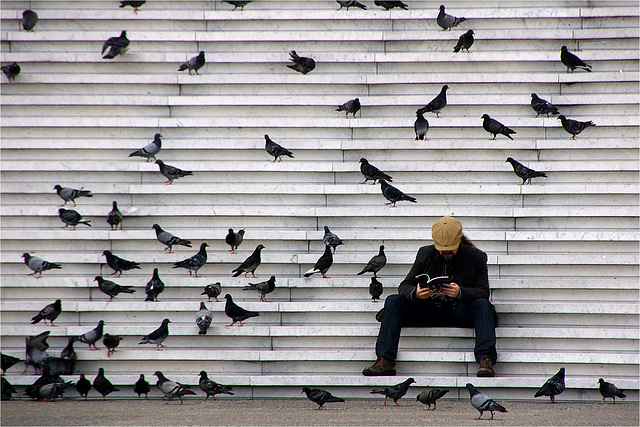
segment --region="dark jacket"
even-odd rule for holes
[[[415,276],[426,273],[430,278],[447,275],[460,287],[460,294],[456,301],[463,303],[467,303],[479,298],[489,299],[490,292],[488,276],[487,255],[482,251],[471,245],[461,243],[458,252],[447,267],[445,261],[433,245],[425,246],[419,249],[414,263],[406,277],[399,285],[398,292],[413,302],[417,283]],[[456,300],[445,296],[442,302],[446,302],[447,298],[451,302]]]

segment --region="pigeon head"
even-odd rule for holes
[[[103,279],[102,276],[95,276],[94,281],[98,281]]]
[[[28,253],[24,253],[23,252],[22,257],[26,259],[24,260],[27,260],[32,256]]]
[[[126,30],[123,30],[121,33],[120,37],[126,37]]]
[[[104,370],[102,367],[98,369],[99,376],[100,375],[104,375]]]
[[[155,163],[160,165],[163,166],[164,166],[164,162],[162,160],[158,159],[157,159]]]
[[[62,214],[67,211],[66,209],[62,208],[61,208],[58,210],[59,214]]]
[[[447,85],[443,85],[442,90],[442,91],[446,92],[449,88],[449,86]]]
[[[55,190],[59,191],[63,188],[59,185],[55,185],[54,187],[54,191]]]
[[[362,164],[369,164],[367,160],[368,159],[362,158],[358,161]]]
[[[562,120],[560,121],[565,120],[566,120],[566,117],[563,115],[557,115],[559,116],[555,118],[559,120]]]
[[[256,248],[256,250],[261,250],[265,248],[266,247],[261,244],[259,244]]]
[[[225,294],[224,298],[228,301],[231,302],[233,301],[231,295],[229,294]]]
[[[310,391],[311,393],[311,389],[308,387],[303,387],[302,392],[303,393],[307,393],[307,395]]]
[[[158,231],[162,230],[161,229],[161,227],[157,224],[153,224],[152,228]]]
[[[513,158],[509,157],[505,160],[505,162],[509,162],[509,163],[513,164],[513,163],[515,160]]]
[[[467,383],[465,387],[469,390],[471,396],[472,396],[478,393],[477,389],[470,383]]]
[[[234,230],[231,228],[229,228],[228,231],[230,233],[234,233]]]
[[[483,119],[490,119],[490,116],[487,114],[482,114],[484,115],[480,118]]]
[[[245,234],[245,230],[239,230],[238,233],[239,234],[242,236]]]
[[[161,379],[165,379],[166,381],[166,379],[162,372],[161,371],[157,371],[153,374],[160,380]]]
[[[112,254],[112,252],[108,250],[104,250],[106,251],[103,251],[102,255],[105,256],[113,255]]]
[[[468,30],[467,33],[469,35],[474,35],[475,33],[474,34],[473,30]]]
[[[207,378],[208,376],[206,371],[201,371],[199,374],[200,377],[203,378]]]
[[[444,12],[445,11],[445,7],[444,5],[440,5],[440,8],[439,6],[440,11]]]
[[[207,243],[202,243],[200,247],[200,250],[205,250],[203,249],[209,246]]]
[[[567,50],[567,46],[562,46],[561,49],[561,51],[566,52]]]
[[[531,94],[532,99],[539,99],[538,95],[534,93]]]
[[[171,323],[171,321],[167,318],[166,318],[162,321],[162,325],[168,325],[166,324]]]
[[[204,310],[202,309],[206,310],[207,308],[204,302],[200,302],[200,310]]]

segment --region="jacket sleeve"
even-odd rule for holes
[[[413,265],[405,278],[400,284],[398,288],[398,292],[406,297],[409,301],[414,301],[414,295],[418,283],[414,276],[421,274],[425,271],[426,257],[426,246],[419,249]]]
[[[469,266],[468,268],[474,268],[475,283],[471,286],[465,287],[461,286],[461,295],[459,298],[462,302],[467,303],[479,298],[489,299],[490,293],[487,262],[487,255],[483,252],[478,250],[473,258],[473,266]]]

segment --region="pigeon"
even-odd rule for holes
[[[337,246],[342,245],[344,244],[340,238],[335,234],[330,231],[328,226],[324,226],[324,231],[323,242],[326,246],[330,246],[331,247],[334,254],[335,254],[335,250]]]
[[[533,93],[531,95],[531,107],[536,113],[535,119],[541,114],[546,114],[548,118],[550,113],[558,116],[559,112],[557,108],[547,101],[537,96],[537,94]]]
[[[107,356],[109,357],[114,354],[116,348],[119,346],[120,342],[123,338],[123,337],[106,333],[103,338],[103,344],[107,349]]]
[[[265,133],[265,149],[267,153],[274,157],[273,164],[277,160],[282,162],[282,156],[287,156],[294,159],[293,153],[271,140],[269,136]]]
[[[509,162],[512,166],[515,174],[523,180],[522,185],[523,185],[528,181],[531,185],[531,179],[537,177],[548,177],[544,172],[539,172],[529,168],[523,165],[517,161],[510,157],[508,157],[505,162]]]
[[[85,401],[87,400],[89,391],[91,390],[92,386],[91,382],[87,379],[86,378],[84,374],[80,374],[80,378],[76,383],[76,389],[82,398],[83,396]]]
[[[220,282],[215,282],[217,283],[210,284],[205,286],[204,291],[199,295],[207,295],[208,297],[208,301],[211,301],[211,298],[214,298],[218,303],[219,301],[217,297],[221,294],[221,286]]]
[[[76,340],[85,343],[89,345],[89,351],[95,351],[99,350],[95,344],[99,339],[103,337],[104,320],[100,320],[97,326],[93,329],[89,331],[84,334],[77,337]]]
[[[615,398],[618,397],[623,399],[627,396],[622,392],[624,391],[619,389],[612,383],[607,382],[600,377],[598,381],[599,385],[599,390],[603,398],[600,403],[605,403],[605,399],[609,397],[613,399],[613,404],[615,404]]]
[[[252,317],[261,316],[258,312],[249,311],[235,304],[230,294],[226,294],[225,297],[226,301],[225,308],[225,314],[232,319],[232,323],[227,326],[231,326],[238,321],[242,327],[243,325],[243,321]]]
[[[240,229],[237,233],[232,229],[230,228],[226,237],[225,236],[225,241],[231,248],[229,252],[235,254],[237,249],[242,242],[245,231]]]
[[[447,103],[446,92],[449,88],[448,85],[443,85],[439,94],[426,105],[419,110],[423,113],[426,112],[430,112],[436,114],[436,117],[439,118],[439,113],[446,107]]]
[[[161,174],[167,178],[166,184],[170,186],[173,182],[173,180],[183,177],[193,175],[193,171],[185,171],[176,167],[169,165],[165,164],[162,160],[156,160],[155,164],[158,164],[159,168]]]
[[[121,54],[125,53],[128,47],[130,42],[126,35],[126,31],[122,31],[119,37],[112,37],[105,41],[103,45],[102,52],[104,54],[107,48],[110,48],[106,55],[103,56],[103,59],[112,59]]]
[[[205,264],[207,260],[207,256],[206,247],[208,247],[208,243],[202,243],[200,247],[199,252],[191,257],[184,260],[180,261],[174,263],[173,268],[187,268],[191,277],[193,270],[194,276],[198,277],[197,273],[200,268]]]
[[[436,404],[437,400],[444,396],[444,395],[450,391],[447,389],[438,389],[434,388],[432,389],[426,390],[417,395],[417,401],[429,406],[427,406],[427,410],[431,410],[431,405],[433,405],[433,410],[436,410]]]
[[[2,377],[1,380],[1,400],[4,401],[8,401],[13,400],[13,398],[12,394],[17,393],[17,391],[6,378]]]
[[[145,379],[145,378],[144,374],[140,374],[139,378],[134,385],[134,392],[139,395],[137,400],[140,400],[141,396],[141,394],[145,394],[145,400],[149,399],[148,398],[148,394],[150,391],[150,385]]]
[[[457,26],[462,22],[467,19],[463,17],[459,18],[445,13],[445,6],[441,5],[439,9],[439,13],[436,20],[437,24],[445,31]]]
[[[192,69],[199,76],[198,70],[205,64],[205,51],[200,51],[198,55],[189,59],[189,60],[179,66],[178,71],[188,70],[189,75],[193,75],[191,73]]]
[[[134,14],[137,14],[139,9],[146,1],[147,0],[138,1],[140,0],[123,0],[125,1],[120,1],[120,8],[123,8],[127,6],[131,6],[134,10]]]
[[[392,177],[378,169],[378,168],[370,164],[364,157],[359,160],[360,164],[360,169],[366,180],[360,183],[365,184],[369,180],[373,180],[372,185],[376,184],[376,180],[384,179],[392,183]]]
[[[54,382],[42,385],[34,389],[33,388],[29,394],[31,398],[35,397],[38,400],[42,399],[46,401],[51,401],[59,397],[63,397],[63,394],[66,389],[74,384],[70,381],[66,382],[62,381],[63,382]]]
[[[2,376],[4,376],[7,370],[22,360],[16,357],[2,353],[0,353]]]
[[[390,202],[386,205],[392,205],[389,207],[396,207],[396,203],[399,201],[408,201],[413,203],[417,203],[415,198],[404,193],[395,187],[390,185],[383,179],[379,179],[381,186],[381,191],[383,195]]]
[[[386,256],[384,252],[384,245],[380,245],[378,254],[370,259],[368,263],[357,275],[361,275],[367,272],[373,272],[375,278],[377,276],[377,272],[381,270],[386,264]]]
[[[75,341],[75,337],[68,337],[68,344],[61,352],[60,359],[61,357],[64,369],[63,374],[66,375],[70,375],[74,374],[77,360],[77,355],[73,345]]]
[[[166,253],[172,253],[172,245],[179,245],[191,248],[191,241],[177,237],[168,232],[163,230],[157,223],[152,226],[156,233],[157,240],[167,246],[163,251],[169,251]]]
[[[163,136],[159,133],[156,133],[152,142],[148,144],[144,147],[131,153],[130,153],[128,157],[133,157],[137,156],[146,158],[148,163],[152,157],[155,161],[156,159],[155,155],[161,150],[162,140],[159,138]]]
[[[243,273],[245,278],[248,278],[247,274],[251,273],[253,278],[256,278],[255,271],[261,263],[261,250],[265,247],[261,244],[259,244],[252,253],[242,264],[232,271],[234,273],[232,277],[236,277]]]
[[[567,119],[564,115],[558,115],[557,119],[561,120],[562,126],[565,131],[572,135],[571,139],[575,140],[575,137],[588,127],[592,126],[594,127],[597,125],[591,121],[582,122],[575,120],[571,119]]]
[[[199,385],[200,388],[206,395],[205,399],[202,400],[205,401],[212,395],[212,400],[216,400],[216,394],[223,394],[234,395],[233,391],[233,387],[220,384],[208,378],[208,375],[206,371],[201,371],[199,375],[200,376]]]
[[[414,124],[414,130],[416,135],[415,140],[429,140],[426,136],[429,129],[429,123],[423,116],[424,112],[422,108],[416,111],[416,120]]]
[[[161,326],[146,336],[142,337],[142,341],[138,344],[144,344],[151,343],[157,345],[157,351],[161,351],[161,347],[162,348],[166,347],[161,343],[169,336],[168,324],[172,322],[166,317],[162,322]]]
[[[587,64],[574,54],[568,51],[567,46],[562,46],[560,55],[561,61],[567,68],[567,73],[573,72],[577,68],[582,69],[588,72],[591,72],[591,65]]]
[[[401,383],[388,387],[378,389],[374,389],[369,393],[374,394],[381,394],[385,395],[384,404],[386,406],[388,396],[392,398],[397,406],[400,406],[397,401],[401,398],[407,393],[408,389],[412,383],[416,383],[413,378],[409,378]]]
[[[110,276],[120,277],[123,271],[135,269],[140,269],[139,263],[132,261],[126,260],[115,255],[109,250],[104,250],[103,254],[106,258],[107,263],[110,268],[115,271]],[[119,275],[115,276],[117,272]]]
[[[35,336],[25,337],[25,369],[23,373],[24,374],[28,368],[29,365],[33,366],[36,374],[44,369],[47,363],[59,359],[48,355],[46,351],[49,347],[47,341],[50,331],[45,331]]]
[[[60,383],[64,381],[57,372],[53,373],[49,366],[45,364],[43,367],[41,376],[32,384],[26,387],[25,391],[23,394],[27,395],[33,399],[41,399],[41,396],[39,392],[40,387],[44,386],[48,384]]]
[[[339,106],[336,110],[337,111],[345,111],[345,118],[348,118],[348,114],[351,113],[353,114],[353,118],[355,118],[356,113],[360,110],[361,106],[359,99],[360,98],[356,98],[351,100],[350,100],[343,104]]]
[[[76,207],[75,199],[79,197],[93,197],[91,191],[82,189],[76,189],[68,187],[63,187],[59,185],[55,185],[54,189],[57,193],[65,202],[61,207],[66,205],[68,201],[72,201]]]
[[[289,52],[291,58],[289,59],[294,63],[286,66],[293,70],[302,73],[304,76],[315,68],[315,62],[312,58],[308,57],[301,57],[297,54],[295,50]]]
[[[354,0],[336,0],[338,4],[339,2],[340,8],[337,10],[341,10],[341,9],[346,7],[347,11],[351,7],[355,7],[360,8],[366,10],[367,8],[365,5]]]
[[[112,201],[112,210],[107,214],[106,222],[111,226],[111,230],[117,230],[119,224],[122,231],[122,227],[123,215],[119,210],[116,201]]]
[[[469,390],[470,396],[470,401],[473,407],[477,409],[480,413],[480,416],[476,420],[481,419],[484,412],[489,410],[491,413],[491,420],[494,416],[494,412],[507,412],[506,408],[496,402],[485,394],[477,390],[471,383],[467,383],[465,387]]]
[[[206,306],[204,302],[200,302],[200,308],[196,315],[196,324],[199,329],[198,335],[206,335],[208,329],[212,321],[212,313]]]
[[[460,36],[456,45],[453,50],[454,53],[458,53],[462,50],[466,50],[469,54],[469,48],[473,45],[474,41],[474,34],[473,30],[469,30]]]
[[[14,81],[16,76],[20,75],[21,68],[18,64],[17,62],[13,62],[13,63],[2,66],[0,68],[4,74],[5,74],[9,81],[10,82]]]
[[[111,302],[115,296],[116,296],[120,293],[128,293],[130,294],[135,292],[135,289],[133,289],[133,286],[123,286],[116,283],[112,281],[104,279],[102,276],[95,276],[94,281],[97,281],[100,291],[109,296],[110,296],[109,302]]]
[[[146,297],[145,301],[158,301],[158,295],[164,291],[165,285],[163,281],[159,278],[158,268],[154,268],[153,275],[149,282],[146,285],[145,289]]]
[[[52,327],[53,325],[53,321],[60,315],[61,311],[61,300],[57,299],[56,301],[46,306],[36,315],[31,319],[31,324],[36,324],[42,320],[43,320],[45,325],[47,320],[49,320]]]
[[[95,378],[93,382],[93,388],[97,391],[103,396],[101,400],[103,401],[106,400],[106,396],[112,392],[117,391],[121,391],[113,385],[104,375],[104,370],[101,366],[98,371],[98,375]]]
[[[245,6],[252,1],[250,0],[246,0],[242,1],[236,0],[225,0],[221,1],[235,6],[233,10],[231,11],[235,11],[239,6],[241,9],[242,12],[244,7]]]
[[[552,404],[556,403],[555,402],[555,396],[560,394],[564,391],[565,387],[565,369],[563,366],[556,374],[548,379],[539,390],[535,393],[534,398],[542,396],[549,396]]]
[[[318,404],[320,406],[316,409],[321,411],[326,403],[339,402],[345,402],[344,398],[337,397],[333,395],[327,391],[322,389],[314,389],[307,387],[302,388],[302,392],[306,394],[307,398],[313,402]]]
[[[195,395],[196,393],[192,390],[189,389],[189,386],[178,383],[179,382],[172,381],[165,377],[161,371],[157,371],[153,374],[159,379],[156,384],[160,390],[164,393],[165,398],[169,400],[164,404],[168,404],[170,400],[176,397],[180,398],[180,404],[184,403],[183,402],[183,396],[188,395]]]
[[[377,6],[383,7],[385,10],[389,10],[397,7],[401,9],[408,10],[408,6],[401,1],[379,1],[377,0],[373,3]]]
[[[37,13],[35,11],[27,9],[23,11],[22,16],[22,25],[24,30],[29,31],[33,31],[33,29],[37,23],[39,18]]]
[[[482,118],[483,120],[483,129],[489,133],[493,134],[492,140],[495,140],[497,134],[501,134],[512,140],[514,139],[509,134],[516,134],[516,132],[494,119],[493,119],[487,114],[483,114]]]
[[[272,275],[267,281],[256,283],[249,283],[248,286],[244,287],[243,290],[253,290],[257,291],[260,295],[260,300],[264,302],[268,302],[265,297],[267,293],[272,293],[275,288],[275,276]]]
[[[74,210],[68,210],[61,207],[58,211],[61,221],[67,225],[61,228],[65,228],[71,225],[75,231],[77,225],[82,224],[91,227],[90,220],[82,220],[82,215],[78,212]]]
[[[327,245],[325,248],[324,252],[317,261],[313,267],[304,273],[304,277],[309,277],[316,273],[321,273],[323,278],[327,278],[326,273],[333,263],[333,257],[331,247]]]
[[[381,282],[379,282],[375,276],[371,276],[371,282],[369,286],[369,292],[372,297],[372,300],[375,302],[380,299],[381,294],[382,296],[383,290],[383,286]]]
[[[60,264],[48,262],[39,257],[33,256],[25,252],[22,256],[26,265],[34,272],[27,275],[29,276],[33,276],[37,273],[40,274],[36,277],[39,278],[42,276],[42,272],[53,269],[61,269],[62,267]]]

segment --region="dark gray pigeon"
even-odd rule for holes
[[[105,250],[102,255],[106,257],[107,264],[110,268],[114,270],[114,271],[111,275],[119,278],[123,271],[135,269],[140,269],[139,263],[121,258],[115,255],[109,250]],[[119,274],[116,276],[114,275]]]
[[[308,57],[301,57],[297,54],[295,50],[289,52],[290,56],[290,60],[294,63],[286,66],[293,70],[302,73],[304,76],[315,68],[315,62],[312,58]]]
[[[10,82],[14,81],[16,77],[20,74],[21,68],[18,64],[17,62],[13,62],[13,63],[2,66],[0,68],[4,74],[5,74],[9,81]]]
[[[375,278],[377,276],[377,272],[381,270],[385,266],[387,261],[386,256],[384,252],[384,245],[380,245],[379,249],[379,253],[371,258],[368,263],[357,275],[361,275],[367,272],[372,272]]]
[[[423,113],[426,112],[430,112],[436,114],[436,117],[439,118],[439,113],[446,107],[447,103],[446,92],[449,88],[448,85],[443,85],[439,94],[426,105],[419,110]]]
[[[478,391],[471,383],[467,383],[465,387],[469,390],[470,396],[470,401],[473,407],[477,409],[480,413],[480,416],[476,420],[481,419],[484,412],[487,411],[491,412],[491,420],[494,416],[494,412],[507,412],[506,408],[496,402],[490,398],[485,394]]]
[[[123,215],[119,210],[116,201],[112,201],[112,210],[107,214],[106,222],[110,225],[112,230],[117,230],[119,224],[122,231],[122,227]]]
[[[130,6],[134,9],[134,14],[137,14],[140,7],[145,3],[146,3],[146,0],[123,0],[125,1],[120,1],[120,8],[124,8],[126,6]]]
[[[305,386],[302,390],[303,393],[305,393],[308,399],[319,405],[318,410],[322,410],[326,403],[331,403],[335,402],[337,403],[341,402],[345,402],[344,398],[337,397],[333,395],[327,391],[322,389],[313,389]]]
[[[251,3],[251,0],[223,0],[221,1],[235,6],[233,10],[231,11],[235,11],[238,7],[240,7],[242,12],[244,7],[245,6],[249,3]]]
[[[267,293],[272,293],[275,288],[275,276],[272,275],[267,281],[256,283],[249,283],[248,286],[244,287],[243,290],[252,290],[257,291],[260,295],[260,301],[268,302],[265,297]]]
[[[13,400],[13,398],[12,394],[18,393],[17,392],[17,391],[12,385],[5,377],[1,377],[1,400],[4,401],[9,401]]]
[[[591,65],[587,64],[574,54],[568,51],[567,46],[562,46],[561,51],[561,61],[567,68],[567,73],[573,72],[577,68],[582,69],[588,72],[591,72]]]
[[[95,378],[93,382],[93,388],[97,391],[103,396],[101,400],[103,401],[106,400],[106,396],[111,393],[115,391],[121,391],[117,388],[104,376],[104,370],[101,366],[98,371],[98,375]]]
[[[165,377],[161,371],[157,371],[153,374],[158,378],[157,385],[159,389],[164,395],[167,400],[166,405],[171,400],[177,396],[180,400],[180,404],[184,403],[183,402],[183,396],[188,395],[195,395],[196,393],[192,390],[189,389],[189,386],[178,383],[179,382],[172,381]]]
[[[68,341],[67,345],[61,352],[60,359],[61,357],[64,369],[63,374],[66,375],[70,375],[74,374],[77,361],[77,355],[73,345],[75,341],[75,337],[68,337]]]
[[[436,404],[437,400],[444,396],[444,395],[450,391],[447,389],[440,389],[432,388],[434,389],[429,389],[422,392],[417,396],[417,401],[429,406],[427,406],[427,410],[431,410],[431,406],[433,405],[433,410],[436,410]]]
[[[35,392],[37,396],[37,400],[42,399],[46,401],[52,401],[59,397],[63,397],[63,394],[65,390],[74,384],[70,381],[66,382],[55,382],[46,384],[39,386]]]
[[[355,7],[366,10],[367,8],[365,5],[354,0],[336,0],[337,2],[340,6],[339,10],[346,7],[347,11],[351,7]]]
[[[22,16],[22,25],[24,30],[29,31],[33,31],[33,29],[37,23],[39,19],[38,15],[35,11],[27,9],[28,10],[23,11]]]
[[[546,114],[548,118],[550,113],[558,116],[559,112],[557,108],[547,101],[541,98],[537,94],[533,93],[531,95],[531,107],[536,113],[535,119],[541,114]]]
[[[90,351],[96,351],[100,349],[94,344],[103,337],[104,320],[100,320],[97,326],[93,329],[75,338],[75,340],[80,342],[87,343]]]
[[[294,159],[293,153],[271,140],[269,136],[265,133],[265,149],[267,153],[274,157],[273,164],[277,160],[282,162],[282,156],[287,156]]]
[[[146,380],[144,374],[140,374],[139,378],[134,385],[134,392],[139,395],[137,400],[140,400],[141,396],[141,394],[145,394],[145,400],[149,399],[148,398],[148,394],[150,391],[150,385]]]
[[[47,341],[50,331],[45,331],[35,336],[25,337],[25,369],[23,373],[25,373],[29,365],[33,366],[36,374],[44,368],[48,363],[59,359],[52,356],[49,356],[46,350],[49,348]]]
[[[426,136],[429,129],[429,123],[423,116],[424,112],[422,108],[416,111],[416,120],[414,124],[414,130],[416,135],[415,140],[429,140]]]
[[[7,370],[22,360],[16,357],[2,353],[0,353],[2,376],[4,376]]]
[[[84,397],[85,402],[87,400],[89,391],[91,390],[92,386],[91,382],[87,379],[86,378],[84,374],[80,374],[80,378],[76,383],[76,390],[81,395],[79,396]]]
[[[75,230],[77,225],[82,224],[91,227],[90,220],[82,220],[82,215],[78,212],[74,210],[68,210],[61,207],[58,211],[61,221],[66,224],[63,228],[70,226]]]
[[[113,335],[106,333],[103,338],[103,344],[107,349],[107,356],[109,357],[114,354],[115,350],[123,339],[123,337],[117,335]]]
[[[234,303],[232,298],[230,294],[226,294],[225,297],[226,301],[225,306],[225,313],[228,317],[232,319],[232,323],[227,326],[231,326],[238,321],[242,327],[243,325],[243,321],[252,317],[260,316],[259,312],[248,311]]]
[[[43,320],[45,325],[47,320],[49,320],[52,327],[53,325],[53,321],[60,315],[61,311],[61,300],[57,299],[56,301],[46,306],[36,315],[31,319],[31,324],[35,324]]]
[[[235,254],[237,249],[242,242],[245,231],[240,229],[237,233],[232,229],[230,228],[225,238],[225,242],[231,247],[230,252],[231,253]]]
[[[65,201],[63,205],[60,205],[61,207],[66,205],[68,201],[72,201],[76,207],[75,199],[79,197],[93,197],[90,190],[76,189],[68,187],[63,187],[57,184],[54,188],[59,196]]]
[[[466,18],[462,17],[459,18],[448,14],[445,11],[445,6],[440,4],[439,13],[436,20],[438,25],[445,31],[457,26],[462,22],[466,20]]]
[[[217,400],[216,395],[219,394],[223,394],[234,395],[233,391],[233,387],[220,384],[208,378],[208,375],[206,371],[201,371],[199,375],[200,377],[199,382],[199,386],[202,391],[205,392],[206,396],[202,401],[206,401],[211,395],[213,401]]]
[[[152,226],[156,233],[157,240],[167,246],[164,250],[169,252],[167,253],[172,253],[172,245],[179,245],[187,247],[191,247],[191,241],[184,239],[182,239],[162,229],[157,223]]]
[[[328,226],[324,226],[324,231],[323,242],[326,246],[330,246],[334,254],[335,254],[335,250],[337,246],[342,245],[344,244],[342,240],[335,234],[331,232]]]
[[[327,245],[325,248],[324,252],[317,261],[313,267],[304,273],[304,277],[309,277],[316,273],[320,273],[323,278],[327,278],[326,273],[333,263],[333,257],[331,247]]]
[[[382,171],[376,167],[370,164],[367,159],[363,158],[359,159],[360,165],[360,169],[366,180],[360,183],[365,184],[369,180],[373,180],[372,185],[376,184],[376,180],[383,179],[387,181],[392,182],[392,177]]]
[[[159,167],[160,172],[163,176],[167,178],[166,184],[171,185],[173,182],[173,180],[183,177],[193,175],[193,171],[186,171],[170,165],[165,164],[162,160],[156,160],[156,163]]]
[[[165,285],[163,281],[159,278],[158,268],[154,268],[153,274],[151,279],[146,285],[145,289],[146,297],[145,301],[158,301],[158,295],[164,291]]]
[[[49,384],[59,383],[63,383],[64,381],[60,376],[58,372],[53,372],[48,364],[44,364],[41,375],[33,384],[27,386],[23,394],[27,395],[33,399],[42,399],[39,392],[40,387]]]
[[[607,382],[600,377],[598,381],[599,385],[599,390],[603,398],[600,403],[605,403],[606,398],[613,398],[613,404],[615,404],[615,398],[618,397],[622,399],[626,398],[626,396],[623,392],[623,390],[618,389],[613,383]]]
[[[106,55],[103,56],[103,59],[112,59],[119,55],[125,53],[129,45],[130,41],[126,36],[126,31],[122,31],[119,37],[112,37],[107,40],[103,45],[102,51],[103,55],[108,48],[110,48]]]
[[[178,71],[188,70],[189,75],[193,75],[191,73],[192,69],[199,76],[198,70],[205,64],[205,51],[200,51],[198,55],[189,59],[189,60],[179,66]]]
[[[101,292],[105,293],[106,295],[110,296],[109,302],[111,302],[115,296],[116,296],[120,293],[128,293],[130,294],[135,292],[135,289],[133,289],[133,286],[123,286],[116,283],[112,281],[104,279],[102,276],[95,276],[94,281],[98,281],[98,286]]]
[[[144,147],[131,153],[130,153],[128,157],[133,157],[137,156],[147,158],[146,162],[149,162],[152,157],[155,161],[156,159],[155,155],[161,150],[162,143],[161,139],[162,135],[160,133],[156,133],[152,142],[148,144]]]
[[[495,140],[497,134],[501,134],[512,140],[514,139],[509,134],[516,134],[516,132],[494,119],[493,119],[487,114],[483,114],[482,118],[483,120],[483,129],[489,133],[493,134],[492,140]]]
[[[361,109],[361,105],[358,97],[354,99],[350,100],[343,104],[339,106],[336,110],[337,111],[345,111],[345,118],[348,118],[348,114],[351,113],[353,114],[353,118],[355,118],[357,112]]]
[[[372,297],[372,300],[375,302],[380,299],[381,294],[382,296],[383,290],[383,284],[377,280],[378,279],[374,276],[372,277],[371,278],[371,282],[369,286],[369,292]]]
[[[583,122],[571,119],[567,119],[564,115],[558,115],[557,119],[561,120],[562,126],[565,131],[572,135],[572,140],[585,129],[589,127],[594,127],[597,125],[591,121],[587,121]]]
[[[198,335],[206,335],[208,329],[212,321],[212,313],[206,306],[204,302],[200,302],[200,310],[196,313],[196,317],[195,321],[199,329]]]
[[[458,53],[462,50],[466,50],[469,54],[469,48],[473,45],[474,41],[474,34],[473,30],[468,30],[467,32],[460,36],[458,41],[456,45],[453,50],[454,53]]]
[[[385,395],[384,404],[385,406],[388,397],[392,398],[397,406],[401,406],[397,401],[407,393],[408,389],[412,383],[416,383],[413,378],[409,378],[401,383],[392,386],[373,390],[369,393],[374,394],[381,394]]]
[[[531,179],[537,177],[548,177],[544,172],[539,172],[529,168],[523,165],[517,161],[510,157],[508,157],[505,162],[509,162],[512,166],[515,174],[523,180],[522,185],[524,185],[527,181],[531,184]]]
[[[41,258],[31,255],[25,252],[22,256],[26,265],[34,272],[27,275],[34,277],[36,273],[40,274],[36,277],[39,278],[42,276],[42,272],[53,269],[62,269],[62,266],[59,264],[46,261]]]
[[[181,261],[174,263],[173,268],[184,268],[188,270],[191,277],[193,271],[195,277],[198,277],[197,273],[200,268],[205,264],[207,260],[207,256],[206,247],[208,247],[208,243],[202,243],[200,247],[199,252],[191,257]]]
[[[539,390],[535,393],[534,398],[544,396],[549,396],[552,404],[556,403],[555,402],[555,396],[561,394],[565,389],[565,369],[563,366],[558,372],[547,380]]]
[[[381,186],[381,191],[384,197],[389,201],[386,205],[392,205],[389,207],[396,207],[396,203],[403,200],[408,201],[413,203],[417,203],[415,198],[404,193],[395,187],[390,185],[383,179],[379,179]]]
[[[377,6],[383,7],[385,10],[389,10],[397,7],[401,9],[408,10],[408,6],[401,1],[379,1],[377,0],[373,3]]]
[[[209,302],[213,297],[216,301],[220,302],[219,301],[217,297],[221,294],[221,285],[220,281],[215,283],[206,285],[203,292],[202,291],[201,295],[207,295]]]
[[[161,343],[169,336],[168,324],[172,322],[169,319],[165,318],[162,322],[161,326],[149,334],[143,337],[141,342],[138,344],[145,344],[149,343],[157,345],[157,351],[161,351],[161,347],[162,348],[166,347]]]
[[[248,273],[251,273],[253,278],[256,278],[255,271],[261,263],[261,250],[266,247],[261,244],[259,244],[254,250],[252,254],[239,266],[235,269],[231,271],[234,273],[232,277],[236,277],[243,273],[245,278],[247,278]]]

